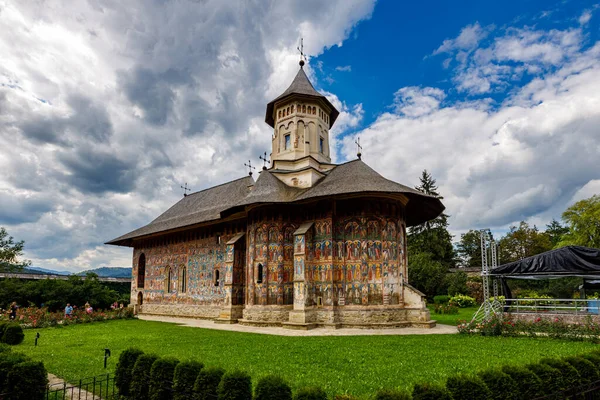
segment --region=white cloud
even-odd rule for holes
[[[580,25],[586,25],[591,19],[592,18],[592,14],[590,10],[585,10],[579,18],[578,21]]]
[[[334,69],[337,71],[346,72],[351,72],[351,65],[347,65],[345,66],[338,66]]]
[[[451,53],[458,50],[467,51],[477,48],[481,40],[485,38],[493,27],[482,28],[478,22],[463,28],[458,36],[453,39],[446,39],[439,48],[435,50],[433,54],[436,55],[442,53]]]
[[[304,2],[288,1],[246,4],[209,0],[205,2],[183,1],[152,4],[138,1],[110,3],[74,3],[65,8],[63,2],[52,0],[41,3],[0,1],[0,160],[1,223],[14,237],[26,241],[26,254],[37,266],[72,270],[107,265],[130,265],[131,250],[102,246],[103,242],[148,223],[181,197],[180,185],[187,181],[195,191],[245,175],[243,163],[270,149],[271,129],[263,122],[266,103],[281,93],[291,82],[298,69],[297,43],[304,36],[306,54],[314,56],[333,46],[340,46],[359,21],[370,17],[374,7],[374,0],[315,2],[308,8]],[[342,105],[339,126],[353,127],[362,116],[361,107]],[[304,66],[312,77],[311,65]]]
[[[445,98],[445,93],[440,89],[429,87],[422,88],[413,86],[399,89],[394,95],[394,108],[396,113],[405,115],[407,117],[418,117],[426,115],[438,109],[442,100]]]
[[[415,100],[408,104],[408,112],[382,114],[371,126],[343,140],[343,154],[350,159],[355,152],[354,138],[359,134],[364,148],[363,159],[386,177],[414,187],[423,168],[430,171],[439,184],[450,219],[451,228],[455,233],[477,228],[503,229],[524,219],[542,225],[557,217],[576,200],[600,192],[600,143],[598,129],[600,123],[600,43],[584,52],[574,53],[556,71],[539,76],[535,81],[519,89],[498,108],[490,108],[486,101],[439,105],[443,93],[433,88],[402,88],[396,93]],[[427,91],[435,95],[430,97],[422,93]]]

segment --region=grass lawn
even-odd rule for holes
[[[459,308],[459,314],[438,314],[434,313],[434,305],[427,306],[430,311],[431,319],[437,321],[437,323],[456,326],[460,320],[465,320],[470,321],[475,312],[479,309],[479,304],[475,307]]]
[[[508,364],[522,364],[538,360],[543,357],[557,357],[585,352],[598,346],[590,343],[561,341],[543,338],[514,338],[447,335],[321,337],[286,337],[211,330],[178,326],[174,324],[136,320],[118,320],[109,322],[75,325],[65,327],[27,330],[24,343],[14,348],[44,363],[49,371],[70,381],[107,372],[113,372],[120,352],[129,346],[136,346],[148,353],[175,356],[181,360],[196,359],[208,366],[221,366],[228,370],[241,369],[251,374],[254,382],[265,374],[280,374],[295,388],[305,385],[319,385],[331,395],[335,393],[348,393],[367,398],[380,388],[408,388],[416,381],[443,381],[448,376],[457,372],[472,372],[492,366]],[[103,369],[104,347],[112,351],[108,371]],[[39,346],[34,347],[35,332],[40,332]]]

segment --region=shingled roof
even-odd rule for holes
[[[359,159],[336,166],[312,188],[300,189],[287,186],[267,170],[262,171],[255,184],[250,176],[188,195],[148,225],[112,240],[106,244],[129,245],[132,239],[152,234],[190,226],[205,222],[216,221],[225,215],[253,204],[303,202],[326,197],[333,197],[346,194],[370,194],[395,193],[402,194],[409,199],[406,211],[406,220],[407,226],[417,225],[438,216],[445,208],[439,199],[424,194],[416,190],[384,178]]]
[[[105,244],[126,245],[131,239],[193,225],[196,224],[221,219],[221,212],[234,206],[242,202],[250,192],[249,186],[254,184],[253,179],[249,176],[201,191],[187,195],[161,215],[147,225],[110,241]]]
[[[315,90],[302,68],[301,67],[296,76],[291,84],[280,96],[268,103],[266,113],[265,122],[274,128],[274,120],[273,116],[275,103],[284,100],[284,99],[293,95],[303,95],[318,98],[325,102],[332,110],[330,116],[329,127],[332,127],[339,114],[339,112],[331,103],[327,98]]]

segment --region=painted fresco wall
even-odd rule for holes
[[[137,292],[142,289],[137,289],[137,272],[139,257],[143,252],[146,258],[146,272],[143,292],[144,304],[178,304],[201,305],[222,305],[225,295],[223,287],[225,275],[225,262],[226,242],[234,235],[222,235],[219,244],[216,237],[209,237],[180,243],[159,245],[146,248],[135,248],[134,253],[132,277],[132,299],[137,298]],[[220,278],[217,282],[215,275],[218,269]],[[168,275],[170,271],[170,284],[167,289]],[[185,276],[185,288],[181,285]]]
[[[293,303],[293,233],[298,226],[287,222],[277,221],[250,224],[247,231],[248,243],[247,265],[251,267],[247,269],[246,281],[248,285],[247,294],[248,305],[289,305]],[[262,280],[259,273],[262,268]]]

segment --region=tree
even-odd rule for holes
[[[499,240],[499,264],[511,262],[542,253],[553,248],[550,236],[543,232],[539,232],[536,226],[530,227],[527,222],[521,221],[518,228],[516,226],[512,226],[507,234]]]
[[[448,269],[440,262],[433,259],[431,253],[424,252],[415,254],[411,258],[409,269],[409,282],[419,290],[423,292],[430,299],[439,294],[447,294],[446,277]]]
[[[0,227],[0,271],[7,272],[12,272],[19,271],[31,264],[29,260],[19,261],[19,257],[23,256],[24,241],[16,242],[15,244],[13,237],[8,235],[8,233],[4,227]]]
[[[417,226],[410,227],[408,235],[408,251],[411,256],[418,253],[430,253],[433,260],[441,262],[446,268],[455,267],[455,255],[452,243],[452,236],[448,231],[448,215],[443,213],[435,218]],[[440,199],[444,199],[438,192],[438,188],[436,182],[428,172],[424,170],[420,179],[420,185],[414,188],[426,194]]]
[[[476,230],[470,230],[466,233],[461,235],[461,240],[457,243],[456,250],[461,267],[474,267],[481,268],[481,232]]]
[[[561,241],[559,242],[558,247],[570,245],[577,245],[596,248],[600,248],[600,195],[595,195],[590,198],[579,201],[570,207],[562,214],[562,218],[568,225],[568,232],[564,234]]]
[[[546,229],[545,233],[548,235],[553,247],[556,247],[562,239],[564,235],[569,232],[569,228],[560,224],[559,222],[553,219],[550,224],[546,225]]]

